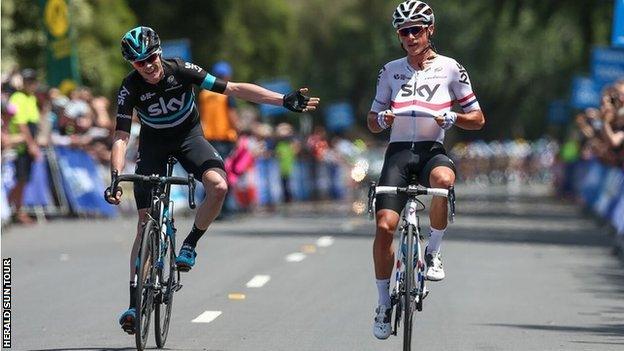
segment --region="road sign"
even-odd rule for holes
[[[599,106],[600,102],[600,90],[592,78],[580,76],[576,76],[572,82],[572,88],[570,104],[573,108],[582,109]]]
[[[186,39],[180,39],[176,40],[172,40],[162,41],[161,45],[162,51],[162,57],[168,58],[179,57],[188,62],[191,62],[192,59],[190,43],[190,40]]]
[[[612,46],[624,49],[624,0],[616,0],[614,6],[614,16],[612,28]]]
[[[548,115],[548,119],[549,123],[556,124],[565,124],[569,119],[569,114],[568,107],[566,101],[562,100],[554,100],[549,104]]]
[[[289,81],[285,79],[277,79],[275,80],[271,80],[258,82],[259,85],[270,90],[283,94],[287,94],[293,90]],[[272,105],[264,104],[259,104],[260,112],[262,116],[271,116],[283,114],[288,112],[288,110],[281,106]]]
[[[624,78],[624,49],[608,48],[604,47],[602,48],[595,48],[592,50],[591,69],[592,77],[594,81],[598,86],[601,90],[605,85],[610,84],[619,79]]]
[[[354,122],[354,112],[352,106],[348,103],[344,102],[342,103],[336,103],[329,105],[326,109],[325,118],[325,122],[327,129],[333,132],[338,132],[343,131],[351,127]]]

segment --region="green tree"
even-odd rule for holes
[[[93,88],[96,92],[109,95],[113,95],[120,82],[128,71],[128,67],[123,61],[119,52],[119,41],[125,30],[135,24],[136,20],[124,0],[69,0],[70,19],[72,26],[72,34],[78,49],[78,56],[81,76],[85,85]],[[39,0],[2,0],[2,71],[7,71],[17,64],[21,67],[32,67],[44,72],[45,62],[46,38],[42,20],[42,12]]]
[[[85,86],[91,87],[98,93],[113,96],[124,76],[132,69],[122,58],[120,48],[120,40],[125,32],[136,25],[136,18],[124,0],[102,0],[98,1],[72,0],[70,9],[75,38],[77,43],[81,77]]]

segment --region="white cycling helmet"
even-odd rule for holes
[[[393,15],[393,26],[397,28],[406,23],[411,23],[411,22],[428,26],[435,23],[433,11],[429,5],[421,1],[413,0],[407,0],[398,5]]]

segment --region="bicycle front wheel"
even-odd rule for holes
[[[404,291],[403,298],[404,318],[403,329],[404,327],[403,351],[411,351],[411,346],[412,329],[414,306],[414,297],[411,293],[415,286],[414,281],[414,229],[412,225],[408,225],[405,239],[407,247],[407,251],[405,259]]]
[[[167,235],[165,242],[161,242],[160,249],[161,255],[159,259],[160,263],[157,272],[161,286],[161,290],[155,305],[155,336],[157,347],[162,348],[166,341],[169,328],[173,302],[174,293],[176,288],[177,276],[177,272],[175,268],[175,248],[172,242]]]
[[[137,312],[137,316],[135,322],[135,338],[137,349],[140,351],[144,350],[148,339],[150,321],[154,303],[154,282],[155,278],[154,263],[154,258],[156,254],[155,244],[158,233],[158,228],[155,222],[149,219],[144,227],[140,255],[139,266],[137,270],[138,281],[135,307]]]

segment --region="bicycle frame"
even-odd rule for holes
[[[152,187],[151,192],[152,204],[147,214],[149,220],[150,218],[157,223],[159,230],[158,242],[154,244],[158,249],[158,255],[155,259],[155,267],[164,268],[164,257],[166,256],[167,244],[167,237],[169,237],[169,243],[175,247],[175,232],[177,231],[174,225],[173,215],[173,203],[170,199],[171,184],[167,183],[164,187],[162,183],[158,186]],[[167,161],[166,176],[171,178],[173,171],[173,166],[176,161],[171,157]],[[162,288],[159,275],[155,276],[154,287],[156,291],[160,291]],[[176,280],[176,284],[179,280],[179,272]]]
[[[375,194],[406,194],[408,198],[401,217],[402,221],[399,244],[396,250],[395,280],[391,295],[392,305],[396,308],[395,319],[392,334],[396,336],[402,319],[405,318],[404,350],[411,350],[411,331],[414,310],[422,311],[422,302],[428,293],[425,280],[425,271],[424,256],[420,241],[425,239],[421,237],[418,212],[424,210],[424,205],[417,197],[421,195],[445,196],[449,202],[449,220],[454,219],[455,204],[454,189],[426,188],[420,188],[416,185],[409,185],[405,187],[383,186],[376,186],[372,181],[369,190],[368,213],[372,217],[373,213]],[[419,204],[423,207],[419,209]]]
[[[105,198],[110,198],[113,191],[117,192],[118,184],[123,181],[138,182],[150,185],[150,192],[151,204],[142,222],[141,240],[140,251],[136,260],[136,271],[131,284],[135,287],[140,287],[136,299],[137,317],[135,321],[135,336],[138,350],[142,350],[146,345],[151,315],[155,309],[155,321],[156,342],[158,347],[162,347],[167,337],[173,293],[181,288],[180,279],[180,273],[173,264],[175,257],[175,236],[176,230],[173,217],[173,203],[170,199],[171,184],[182,185],[188,185],[189,195],[189,205],[191,209],[195,208],[194,196],[195,180],[191,173],[185,178],[172,176],[173,170],[173,165],[177,162],[173,156],[168,158],[166,172],[166,176],[153,175],[149,176],[134,174],[125,174],[119,175],[117,171],[112,172],[111,186],[105,190]],[[159,313],[162,304],[168,305],[162,318]],[[164,275],[166,269],[168,274]],[[164,324],[160,324],[161,319]]]

